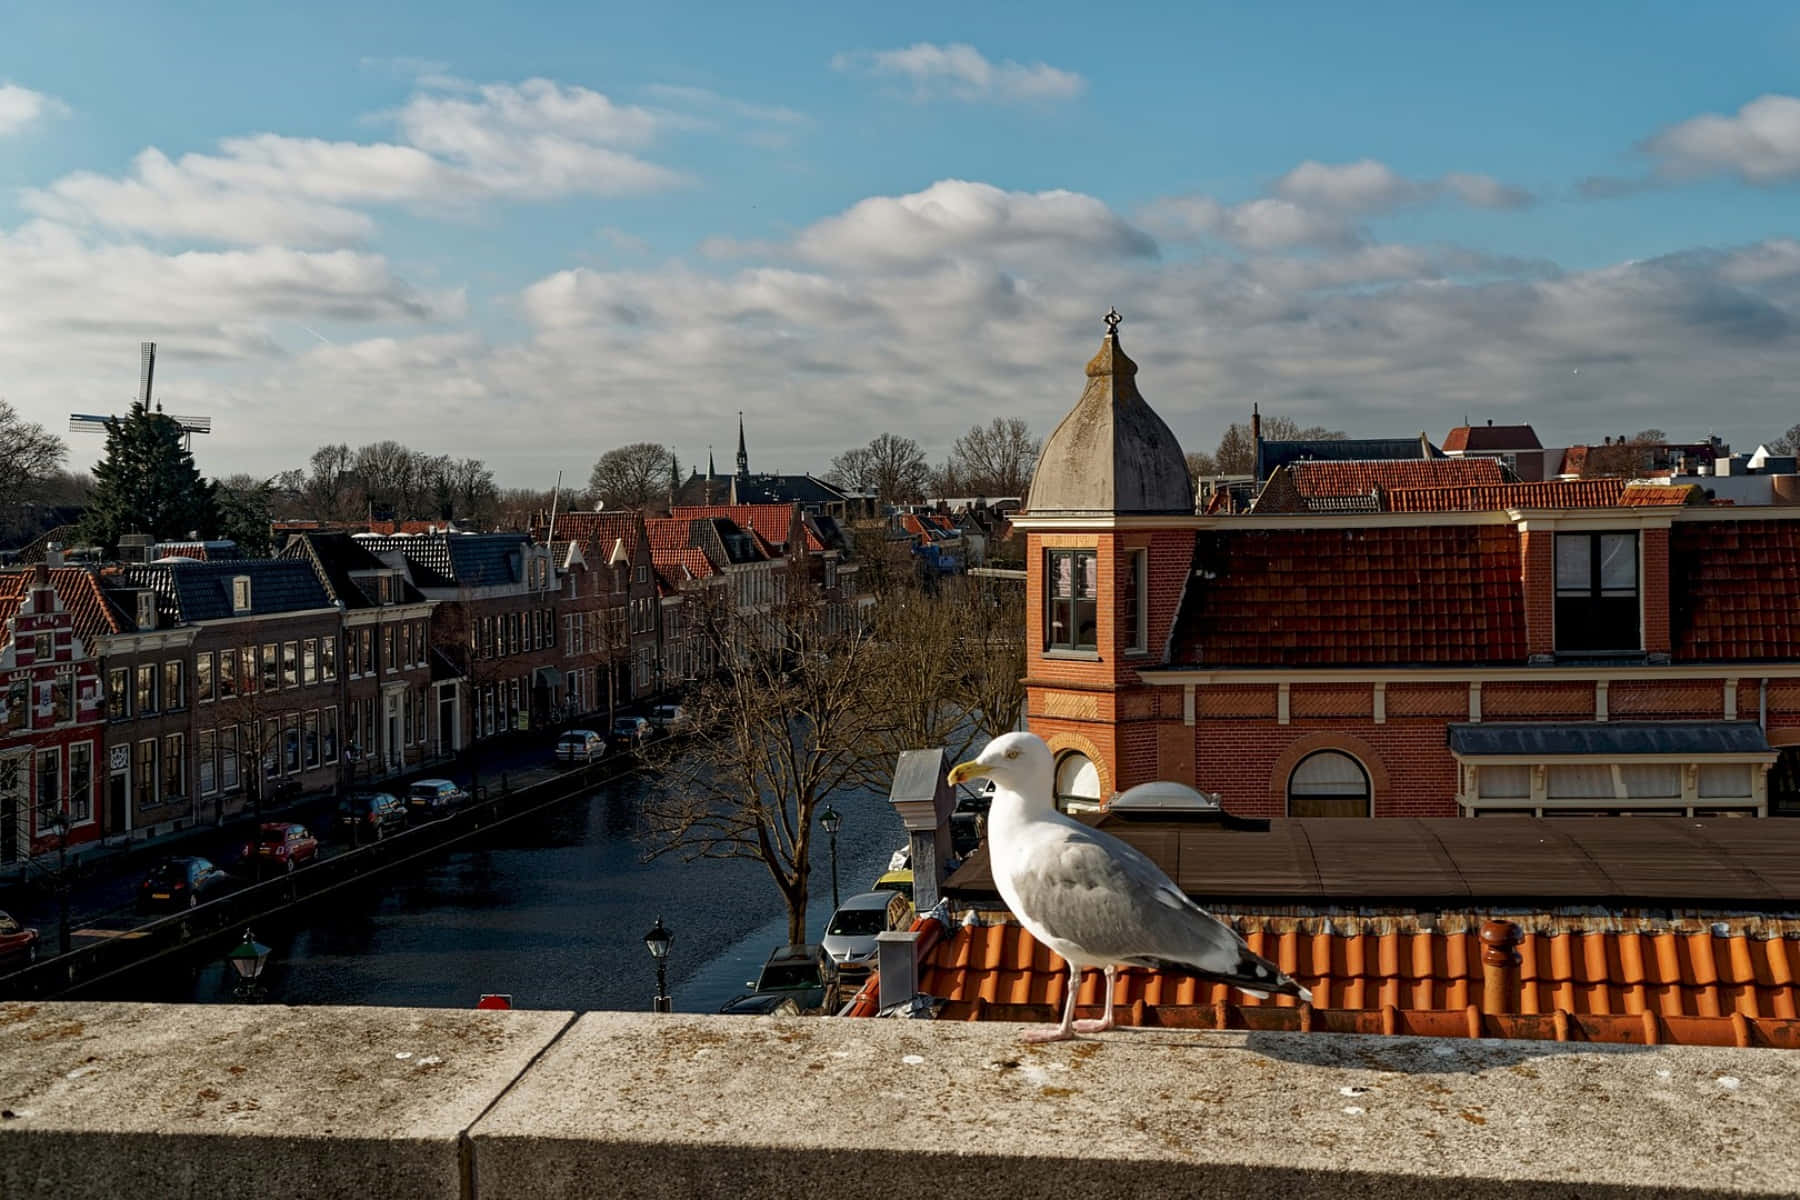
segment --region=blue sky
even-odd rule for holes
[[[270,472],[301,463],[319,442],[397,437],[428,451],[486,457],[505,484],[545,484],[558,468],[580,480],[601,450],[630,440],[661,439],[692,463],[746,410],[756,468],[813,469],[882,428],[912,435],[937,457],[975,419],[1016,413],[1045,433],[1073,401],[1105,307],[1118,304],[1146,393],[1190,448],[1206,448],[1251,405],[1368,434],[1442,432],[1463,416],[1535,421],[1548,444],[1653,426],[1753,443],[1800,421],[1800,82],[1800,12],[1791,5],[1518,5],[1459,13],[1431,5],[964,5],[315,5],[303,6],[10,6],[0,56],[0,396],[46,425],[130,397],[139,338],[155,338],[170,407],[212,413],[220,432],[200,450],[205,470]]]

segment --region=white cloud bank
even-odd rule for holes
[[[1084,77],[1043,63],[1023,64],[1008,59],[994,63],[973,46],[964,43],[937,44],[922,42],[898,49],[839,53],[832,58],[832,68],[841,72],[898,80],[910,84],[915,100],[952,99],[966,101],[1026,102],[1068,99],[1080,95],[1087,87]]]
[[[1765,185],[1800,177],[1800,98],[1770,93],[1744,104],[1735,115],[1703,114],[1669,127],[1648,139],[1643,148],[1657,159],[1659,171],[1668,178],[1681,179],[1722,172],[1734,174],[1749,183]]]
[[[55,98],[16,84],[0,82],[0,138],[21,133],[46,117],[67,114],[69,110],[66,104]]]

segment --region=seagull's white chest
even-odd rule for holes
[[[1067,833],[1055,819],[1031,819],[1019,811],[1017,799],[996,794],[989,821],[990,868],[997,890],[1018,922],[1038,941],[1071,963],[1081,966],[1103,966],[1107,963],[1085,953],[1080,945],[1061,936],[1045,924],[1044,917],[1027,901],[1025,884],[1033,872],[1042,870],[1047,860],[1061,854]]]

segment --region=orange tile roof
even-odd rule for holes
[[[609,555],[615,542],[623,540],[627,555],[635,554],[638,528],[637,513],[620,509],[616,511],[577,511],[558,514],[553,525],[559,538],[577,541],[603,555]],[[534,521],[531,533],[541,541],[548,536],[549,522],[547,515],[542,523]]]
[[[1396,512],[1433,512],[1612,507],[1619,505],[1627,484],[1622,478],[1606,477],[1580,480],[1563,480],[1464,487],[1395,488],[1388,493],[1388,510]]]
[[[1626,487],[1618,503],[1623,507],[1682,506],[1706,503],[1704,492],[1697,485],[1635,484]]]
[[[1287,465],[1297,493],[1305,499],[1336,498],[1366,495],[1378,487],[1385,491],[1401,488],[1421,488],[1502,484],[1505,478],[1498,460],[1484,458],[1445,458],[1414,460],[1301,460]]]
[[[1541,445],[1533,427],[1528,424],[1521,425],[1495,426],[1490,424],[1481,426],[1467,426],[1455,427],[1446,435],[1441,448],[1447,453],[1475,451],[1482,452],[1541,449]]]
[[[1312,990],[1315,999],[1301,1014],[1292,996],[1261,1000],[1218,984],[1136,967],[1119,972],[1115,1001],[1131,1024],[1154,1024],[1269,1025],[1265,1010],[1290,1010],[1271,1027],[1568,1038],[1570,1026],[1594,1040],[1800,1046],[1800,939],[1705,932],[1525,932],[1515,993],[1503,1014],[1480,1015],[1484,971],[1478,932],[1341,933],[1300,930],[1292,919],[1244,918],[1234,922],[1254,949]],[[928,917],[914,925],[921,933],[920,991],[948,1002],[941,1016],[951,1019],[1055,1020],[1065,999],[1065,963],[1015,923],[958,927],[953,933]],[[1101,973],[1089,971],[1081,982],[1077,1006],[1096,1011],[1104,1002]],[[854,1004],[850,1015],[874,1015],[873,982]]]
[[[700,518],[722,518],[731,520],[740,527],[759,536],[776,548],[786,547],[797,503],[697,506],[678,506],[671,509],[671,517],[687,519]]]
[[[50,570],[52,583],[64,608],[72,614],[74,633],[84,638],[127,631],[133,627],[115,603],[108,598],[94,573],[82,567],[57,567]],[[31,570],[0,572],[0,622],[10,620],[22,606],[31,586]]]
[[[1800,658],[1800,624],[1793,615],[1800,610],[1800,520],[1760,520],[1751,522],[1727,521],[1675,522],[1670,531],[1670,630],[1675,661]]]

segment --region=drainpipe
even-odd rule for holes
[[[1484,1015],[1500,1015],[1512,1011],[1512,999],[1518,987],[1518,969],[1522,960],[1515,948],[1523,941],[1523,934],[1516,923],[1491,919],[1482,926],[1479,937],[1483,945],[1483,988],[1482,1011]]]
[[[1767,733],[1768,680],[1765,676],[1759,682],[1759,727]]]

